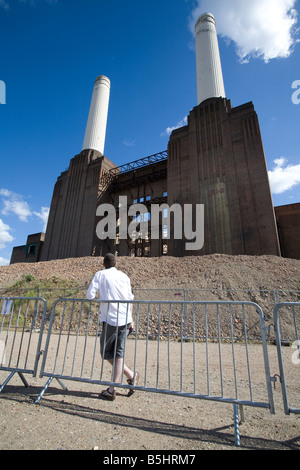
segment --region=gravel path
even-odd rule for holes
[[[162,450],[195,451],[207,449],[234,449],[233,406],[228,404],[140,391],[128,399],[126,390],[120,388],[115,402],[106,402],[98,398],[102,386],[77,382],[68,382],[68,392],[63,391],[54,379],[38,406],[33,403],[45,384],[46,378],[33,378],[28,376],[29,388],[24,387],[16,374],[0,395],[0,449],[47,449],[54,450],[58,449],[140,450]],[[119,258],[119,268],[130,276],[134,288],[164,288],[209,289],[204,298],[218,298],[218,289],[242,289],[259,291],[265,289],[300,290],[300,261],[284,259],[270,256],[258,257],[212,255],[207,257],[148,259]],[[272,416],[268,410],[245,406],[245,421],[241,426],[241,449],[274,449],[285,450],[300,449],[299,415],[286,416],[283,412],[281,388],[277,381],[274,395],[276,414]],[[25,264],[0,267],[0,287],[12,284],[26,274],[32,274],[37,281],[55,276],[82,285],[88,285],[95,271],[101,269],[101,260],[94,258],[82,258],[71,260],[60,260],[30,265]],[[289,392],[292,400],[299,401],[299,366],[294,365],[291,360],[292,348],[285,348],[284,352],[289,384]],[[276,347],[268,345],[272,375],[278,374]],[[272,297],[260,296],[255,299],[250,293],[251,300],[266,304],[261,307],[271,307]],[[6,379],[8,373],[0,370],[0,384]],[[260,394],[260,384],[254,389]]]
[[[23,387],[20,379],[16,374],[0,395],[0,449],[58,450],[91,450],[95,448],[102,450],[170,450],[184,451],[237,449],[234,445],[233,405],[190,398],[140,391],[136,391],[132,397],[127,398],[127,390],[118,387],[117,399],[113,402],[107,402],[98,398],[103,386],[99,385],[66,381],[68,391],[63,391],[56,379],[52,382],[37,406],[34,402],[47,381],[47,377],[34,379],[28,375],[29,388]],[[283,411],[281,388],[278,382],[274,391],[276,415],[272,415],[267,409],[245,407],[245,421],[241,426],[241,449],[257,449],[300,450],[299,415],[286,416]],[[258,372],[252,379],[257,402],[266,400],[266,389],[260,372],[263,368],[262,362],[261,345],[252,345],[252,355],[255,359],[255,368]],[[290,356],[292,352],[291,348],[285,349],[290,399],[299,405],[299,367],[293,365]],[[278,373],[276,347],[269,345],[269,353],[271,374]],[[246,387],[247,369],[239,369],[239,387]],[[148,367],[148,381],[156,381],[156,369]],[[230,367],[225,361],[223,365],[223,373],[225,378]],[[8,373],[0,371],[0,384],[7,377]],[[189,383],[190,377],[184,375],[184,385]],[[180,346],[175,342],[173,356]],[[160,382],[164,383],[163,368]],[[212,371],[218,369],[211,364]],[[141,386],[143,382],[143,373],[141,373]]]

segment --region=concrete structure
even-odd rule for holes
[[[196,49],[197,90],[198,98],[198,104],[200,104],[207,99],[212,98],[226,97],[219,49],[215,19],[211,13],[205,13],[198,18],[195,27]]]
[[[11,264],[18,263],[28,263],[39,262],[41,259],[42,248],[44,243],[45,237],[45,233],[36,233],[38,234],[28,235],[26,245],[22,246],[14,247],[11,258]]]
[[[82,150],[94,150],[100,153],[100,155],[104,155],[104,151],[106,131],[108,112],[110,92],[110,80],[104,76],[99,76],[96,80],[94,86],[90,108],[84,141]]]
[[[276,207],[275,211],[278,229],[279,237],[282,249],[282,256],[287,258],[300,259],[300,203]]]
[[[69,169],[61,174],[55,185],[48,222],[45,241],[43,249],[42,260],[56,259],[85,256],[90,256],[93,251],[95,220],[98,199],[101,192],[101,180],[103,172],[115,167],[115,165],[99,153],[93,150],[83,150],[81,153],[73,158],[70,163]]]
[[[164,221],[160,220],[159,227],[160,239],[152,239],[150,226],[146,237],[133,238],[129,237],[124,241],[119,235],[120,227],[120,215],[121,209],[119,203],[120,196],[126,197],[128,207],[137,204],[143,204],[149,212],[145,215],[150,219],[150,213],[152,204],[162,204],[167,203],[168,173],[168,166],[167,153],[166,151],[130,163],[103,173],[101,183],[102,191],[99,195],[98,201],[98,205],[108,203],[114,205],[116,212],[116,239],[107,240],[99,240],[94,229],[94,234],[93,255],[103,255],[107,252],[117,252],[119,256],[161,256],[167,253],[167,241],[163,236],[163,229]],[[127,227],[134,218],[128,216],[125,222]],[[96,225],[100,221],[101,217],[96,217]]]
[[[188,118],[188,125],[173,132],[169,140],[168,157],[168,204],[178,202],[182,205],[188,203],[205,205],[205,245],[200,254],[216,253],[258,255],[267,254],[280,255],[280,251],[274,212],[262,140],[257,115],[251,102],[233,109],[229,100],[214,98],[206,101],[192,110]],[[198,254],[196,253],[184,253],[183,241],[177,240],[170,243],[169,255]]]
[[[273,206],[264,151],[258,119],[252,101],[234,108],[225,96],[221,65],[214,18],[210,13],[200,17],[196,24],[196,46],[198,105],[190,111],[187,125],[174,131],[170,137],[167,151],[118,167],[103,155],[109,96],[109,80],[102,76],[96,80],[82,152],[71,160],[69,168],[59,176],[55,185],[45,239],[39,259],[46,260],[75,257],[103,255],[108,252],[117,252],[119,256],[170,256],[204,255],[219,253],[235,255],[281,255],[277,226],[279,225],[284,256],[299,257],[299,251],[291,246],[296,242],[299,246],[299,210],[296,222],[294,209],[276,209],[277,223]],[[126,196],[128,206],[139,203],[145,204],[147,211],[146,217],[151,218],[151,205],[165,203],[169,206],[191,204],[194,209],[198,203],[204,205],[204,247],[198,251],[186,251],[186,239],[175,240],[171,224],[168,240],[165,236],[165,219],[159,221],[160,238],[154,240],[149,229],[145,237],[125,240],[120,236],[121,214],[124,218],[124,211],[119,202],[120,196]],[[99,239],[95,231],[102,217],[96,215],[97,208],[103,204],[113,205],[116,216],[116,237],[104,240]],[[11,262],[21,262],[20,250],[14,251]],[[133,221],[126,212],[127,222]]]

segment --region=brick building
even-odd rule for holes
[[[300,257],[299,250],[295,248],[295,237],[299,237],[299,208],[277,208],[275,216],[259,122],[252,101],[234,108],[225,94],[214,19],[212,15],[206,14],[200,17],[196,24],[196,50],[198,81],[198,105],[190,111],[187,125],[174,131],[170,137],[167,151],[118,167],[104,155],[104,138],[106,126],[110,81],[101,75],[95,82],[88,122],[82,152],[71,160],[69,168],[58,177],[54,189],[45,239],[40,241],[38,253],[32,261],[103,255],[107,252],[117,252],[119,256],[171,256],[204,255],[219,253],[235,255],[278,255]],[[148,209],[145,215],[150,221],[152,205],[168,204],[169,208],[176,204],[181,206],[190,205],[194,210],[197,205],[204,205],[204,243],[200,250],[193,251],[186,250],[186,238],[175,239],[172,222],[167,229],[163,215],[159,221],[159,237],[152,236],[150,225],[144,237],[128,237],[124,240],[120,235],[120,196],[126,197],[128,206],[141,203]],[[101,217],[96,215],[98,207],[105,204],[113,205],[116,215],[116,236],[101,240],[98,236],[96,229]],[[11,263],[22,261],[22,249],[13,250]],[[128,224],[133,219],[128,216]]]

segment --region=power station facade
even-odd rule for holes
[[[30,236],[25,247],[14,247],[11,263],[103,255],[108,252],[115,252],[120,256],[172,256],[207,255],[217,253],[236,255],[281,255],[283,250],[275,211],[272,200],[263,145],[258,118],[252,102],[233,108],[225,92],[215,21],[213,15],[207,13],[199,17],[195,27],[198,104],[189,113],[187,125],[173,131],[166,151],[118,167],[104,155],[105,138],[110,91],[110,80],[102,75],[95,82],[82,151],[71,160],[68,170],[59,175],[54,188],[46,234],[38,234]],[[167,234],[165,216],[170,217],[171,208],[176,206],[197,208],[200,204],[204,209],[204,242],[200,249],[188,250],[185,236],[175,238],[172,223],[168,227]],[[149,222],[147,232],[140,237],[121,237],[120,218],[127,214],[127,227],[134,218],[120,202],[126,198],[128,206],[143,204],[147,211],[141,216],[150,221],[153,204],[169,208],[169,214],[165,214],[163,209],[155,233],[160,235],[153,237],[153,227]],[[105,204],[115,208],[115,236],[102,239],[97,231],[97,226],[101,218],[97,209]],[[291,233],[285,225],[284,210],[281,210],[281,232]],[[196,216],[194,211],[191,218],[195,230]],[[294,230],[292,237],[299,232],[299,224]],[[292,256],[300,258],[296,250]]]

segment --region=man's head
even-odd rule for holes
[[[108,269],[116,266],[116,261],[115,256],[111,253],[109,253],[104,256],[104,258],[103,263],[106,269]]]

